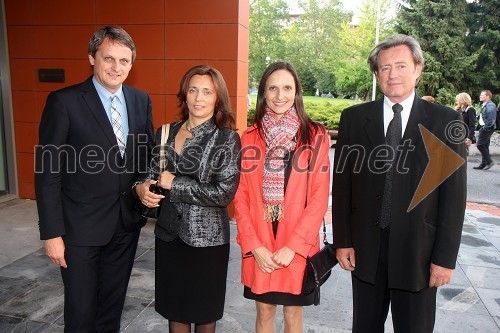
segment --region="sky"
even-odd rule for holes
[[[362,0],[341,0],[341,1],[343,5],[344,9],[355,12],[361,4]],[[291,9],[295,8],[296,4],[296,0],[287,0],[288,3]]]
[[[361,0],[342,0],[343,8],[347,10],[355,12],[361,4]]]
[[[353,22],[354,23],[358,22],[357,12],[358,12],[360,7],[361,7],[363,0],[341,0],[344,10],[354,13]],[[291,12],[294,12],[297,7],[297,0],[286,0],[291,10]],[[395,14],[395,7],[393,7],[393,12],[392,10],[394,16]],[[300,10],[297,11],[300,12]],[[374,1],[376,0],[371,0]]]

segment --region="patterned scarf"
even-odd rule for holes
[[[266,152],[264,165],[263,182],[262,188],[263,192],[263,199],[265,208],[264,217],[267,222],[279,221],[283,216],[284,190],[285,174],[284,158],[288,152],[295,150],[296,144],[294,140],[299,127],[300,122],[294,106],[292,106],[279,120],[275,120],[273,111],[266,106],[265,113],[261,122],[266,144]]]

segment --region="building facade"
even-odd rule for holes
[[[126,83],[149,93],[152,99],[155,128],[166,122],[178,119],[179,110],[176,104],[176,95],[181,77],[188,68],[200,64],[208,64],[220,70],[226,81],[237,121],[237,127],[241,131],[246,128],[248,78],[249,0],[219,0],[205,1],[151,0],[145,1],[119,0],[0,0],[0,177],[0,201],[14,197],[35,199],[34,186],[34,147],[38,141],[38,128],[46,98],[50,92],[82,81],[92,74],[87,55],[87,44],[94,31],[104,25],[119,25],[129,32],[137,46],[137,57]],[[64,82],[45,82],[53,79],[60,80],[60,73],[64,73]]]

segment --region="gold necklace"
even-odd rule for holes
[[[186,131],[187,131],[191,134],[192,134],[191,130],[192,129],[188,128],[188,121],[186,121],[185,123],[185,127],[184,125]]]

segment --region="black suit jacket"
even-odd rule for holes
[[[409,119],[402,141],[415,148],[407,152],[403,163],[399,161],[408,171],[395,173],[393,178],[392,211],[392,219],[389,244],[388,271],[389,288],[417,291],[428,286],[430,274],[429,270],[431,262],[443,267],[454,268],[459,248],[464,217],[466,196],[466,170],[465,163],[412,210],[407,212],[411,201],[429,161],[423,140],[418,125],[421,124],[455,152],[465,159],[465,145],[461,143],[456,144],[447,138],[446,126],[452,122],[462,120],[459,113],[440,105],[427,102],[416,96],[411,111]],[[376,148],[385,144],[383,120],[383,99],[350,107],[343,111],[341,118],[335,156],[332,198],[334,244],[336,248],[354,247],[356,263],[354,273],[358,278],[374,284],[377,267],[380,237],[379,221],[386,174],[380,172],[381,162],[375,162]]]
[[[147,165],[154,140],[153,132],[151,100],[147,94],[129,86],[123,85],[123,91],[127,107],[129,130],[124,159],[119,153],[116,137],[91,78],[85,82],[53,92],[48,96],[39,129],[39,144],[36,149],[35,187],[39,217],[40,238],[44,240],[62,236],[67,244],[86,246],[98,246],[106,244],[111,238],[118,223],[122,223],[127,232],[136,230],[144,225],[145,221],[134,209],[134,197],[131,190],[133,184],[139,176],[147,174]]]

